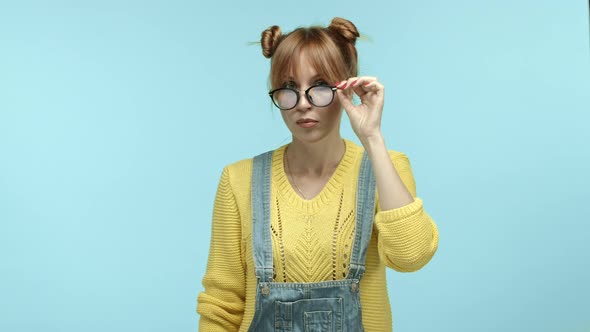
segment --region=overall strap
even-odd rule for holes
[[[351,254],[350,265],[347,279],[361,279],[365,271],[365,263],[366,255],[372,232],[375,204],[375,191],[376,181],[367,152],[364,151],[358,178],[357,191],[355,236]]]
[[[270,198],[272,151],[268,151],[253,158],[251,191],[252,217],[252,245],[255,268],[256,275],[259,281],[271,282],[273,278],[273,260],[272,245],[270,233]]]

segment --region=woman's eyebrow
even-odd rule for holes
[[[324,80],[323,76],[321,74],[317,74],[310,78],[308,83],[314,83],[318,81],[319,80]],[[283,83],[293,83],[298,86],[299,86],[299,84],[293,76],[289,76],[284,78]]]
[[[320,79],[323,79],[322,76],[323,75],[318,74],[314,75],[311,79],[310,82],[314,82]]]
[[[286,79],[282,80],[281,86],[286,87],[284,86],[292,85],[297,86],[299,85],[295,82],[293,78],[284,78]]]

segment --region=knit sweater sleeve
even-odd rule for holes
[[[377,192],[377,200],[376,213],[374,221],[378,234],[378,250],[381,260],[389,267],[400,272],[408,272],[417,271],[429,262],[435,253],[438,247],[439,234],[435,223],[424,209],[422,199],[416,196],[416,186],[409,159],[404,153],[389,151],[390,157],[403,183],[414,198],[414,202],[398,208],[384,211],[380,209]]]
[[[230,181],[230,172],[227,166],[222,173],[215,199],[213,213],[211,238],[207,269],[202,281],[205,290],[199,294],[198,299],[197,311],[200,316],[199,331],[238,331],[242,321],[245,303],[245,286],[246,282],[245,269],[241,247],[241,219]]]

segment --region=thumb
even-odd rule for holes
[[[354,107],[354,105],[352,102],[352,96],[347,94],[342,90],[336,90],[338,97],[341,104],[344,108],[350,118],[351,111],[352,111]]]

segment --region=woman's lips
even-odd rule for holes
[[[319,121],[304,121],[306,122],[302,122],[296,123],[301,127],[306,128],[310,128],[315,126],[318,122]]]

